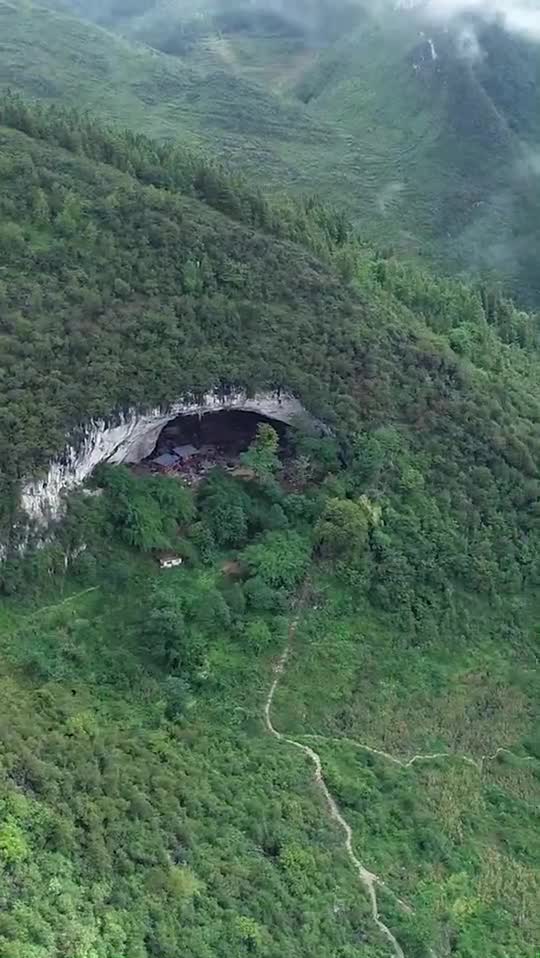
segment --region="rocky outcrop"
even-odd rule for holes
[[[232,409],[254,412],[288,424],[300,419],[310,419],[299,401],[292,396],[266,393],[250,398],[244,393],[236,392],[225,396],[214,393],[205,395],[199,403],[177,401],[166,409],[156,408],[143,413],[132,410],[121,416],[113,426],[101,421],[90,422],[78,444],[69,445],[62,456],[50,464],[47,474],[41,479],[31,479],[24,484],[21,497],[21,509],[34,525],[43,527],[59,519],[63,511],[65,494],[83,483],[99,463],[132,463],[141,461],[153,451],[161,431],[168,422],[180,415],[192,415]]]

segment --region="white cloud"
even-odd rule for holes
[[[446,21],[456,17],[474,14],[488,20],[500,20],[508,30],[521,34],[533,40],[540,41],[540,0],[426,0],[425,4],[419,3],[428,14],[435,18]]]
[[[459,31],[457,38],[457,49],[460,56],[464,59],[472,62],[477,61],[482,58],[483,54],[476,32],[469,24],[465,24]]]

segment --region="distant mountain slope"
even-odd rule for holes
[[[310,117],[301,102],[286,101],[237,75],[225,61],[207,63],[204,67],[167,56],[69,16],[30,4],[0,0],[0,85],[42,99],[91,110],[96,115],[169,140],[196,143],[236,163],[255,176],[264,175],[276,188],[295,187],[311,192],[321,181],[315,167],[320,160],[331,169],[337,134],[331,124]],[[334,195],[339,194],[339,180],[334,169],[331,175]]]
[[[480,33],[483,55],[474,61],[459,53],[457,37],[447,31],[424,32],[416,20],[403,15],[384,27],[375,22],[325,52],[295,88],[316,118],[330,117],[353,136],[363,156],[369,185],[381,216],[370,221],[379,238],[390,240],[392,230],[399,226],[403,241],[436,258],[439,263],[459,269],[467,263],[493,271],[502,280],[538,294],[536,275],[527,259],[526,247],[540,245],[540,219],[537,201],[537,173],[526,161],[538,140],[539,88],[534,79],[540,69],[539,50],[491,26]]]
[[[540,56],[537,47],[496,27],[471,20],[449,31],[424,22],[419,11],[397,10],[383,19],[357,4],[330,9],[327,5],[273,5],[265,17],[263,4],[256,9],[240,1],[226,10],[216,1],[180,9],[168,3],[138,4],[131,17],[121,18],[121,29],[178,56],[204,74],[219,68],[251,84],[301,99],[315,122],[331,124],[336,131],[335,150],[320,149],[307,168],[315,186],[337,202],[346,200],[350,212],[366,232],[383,243],[391,243],[404,252],[425,255],[446,270],[481,269],[536,302],[540,293],[532,252],[540,243],[536,148],[540,141],[539,102]],[[120,16],[119,5],[108,4],[109,23]]]
[[[208,147],[274,189],[316,193],[345,209],[365,235],[404,254],[425,258],[446,272],[481,271],[533,304],[540,300],[536,253],[540,245],[540,204],[538,184],[540,57],[538,48],[495,27],[476,26],[482,55],[472,58],[466,35],[427,26],[415,12],[400,10],[384,22],[355,6],[334,23],[327,9],[316,22],[301,19],[301,3],[283,13],[256,13],[240,5],[225,13],[218,3],[203,16],[200,3],[179,9],[168,4],[103,4],[99,18],[125,35],[121,37],[72,17],[23,4],[0,0],[0,84],[40,97],[70,103],[166,139],[176,139]],[[144,44],[160,45],[164,54]]]

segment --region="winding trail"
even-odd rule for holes
[[[407,760],[400,759],[384,751],[346,737],[329,737],[312,734],[301,735],[301,738],[309,740],[349,744],[356,748],[384,758],[404,769],[410,768],[418,762],[441,759],[453,759],[471,765],[481,773],[486,763],[496,760],[500,754],[507,754],[523,762],[535,761],[534,756],[518,756],[508,748],[500,747],[492,754],[482,756],[477,760],[464,754],[448,752],[425,754],[418,754]]]
[[[404,952],[393,933],[380,918],[377,894],[377,886],[387,890],[383,881],[364,866],[356,856],[353,847],[353,835],[351,827],[343,816],[324,779],[321,758],[311,747],[293,739],[288,738],[274,727],[271,715],[274,698],[284,672],[298,625],[299,612],[290,625],[288,643],[275,668],[274,678],[266,700],[264,712],[267,730],[275,738],[298,749],[308,756],[315,768],[315,782],[322,792],[332,819],[338,823],[345,835],[345,846],[347,853],[370,900],[373,921],[392,946],[395,958],[405,958]],[[407,911],[411,912],[410,907],[396,897],[397,902]]]
[[[59,602],[54,604],[42,607],[29,614],[26,618],[30,619],[38,615],[49,612],[62,607],[81,598],[86,595],[94,592],[98,590],[99,586],[94,586],[85,589],[80,592],[71,594]]]
[[[60,608],[77,600],[88,594],[98,591],[99,586],[93,586],[76,593],[71,594],[59,602],[38,608],[30,612],[17,622],[13,630],[6,635],[10,638],[14,638],[22,627],[36,618]]]
[[[411,907],[397,897],[378,876],[370,871],[363,865],[354,852],[352,828],[342,814],[324,779],[321,758],[315,750],[301,741],[289,738],[276,729],[272,721],[272,709],[276,692],[283,677],[297,630],[301,611],[304,605],[307,588],[305,587],[297,605],[297,612],[290,624],[287,645],[274,669],[274,677],[265,703],[264,712],[267,731],[276,739],[301,751],[312,761],[315,771],[315,782],[323,794],[331,818],[340,826],[345,836],[345,847],[347,854],[357,873],[360,881],[369,896],[373,921],[392,947],[395,958],[405,958],[404,952],[396,937],[380,917],[377,893],[377,886],[391,894],[402,908],[408,913],[412,913]],[[524,761],[536,761],[532,756],[517,756],[507,748],[499,746],[493,754],[481,756],[478,760],[466,755],[447,752],[414,755],[411,759],[401,759],[384,751],[345,737],[332,738],[319,735],[302,735],[302,739],[340,743],[347,743],[366,752],[379,756],[404,769],[411,767],[419,762],[445,758],[458,760],[470,765],[481,773],[486,763],[496,760],[499,755],[504,753]],[[434,952],[430,949],[430,954],[435,958]]]

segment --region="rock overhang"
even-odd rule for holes
[[[209,392],[196,401],[180,400],[165,407],[157,407],[144,411],[132,409],[119,415],[114,423],[98,420],[89,421],[78,442],[68,443],[62,455],[50,463],[44,478],[30,478],[24,483],[21,494],[21,511],[33,525],[42,527],[58,521],[64,512],[66,494],[84,483],[99,464],[107,462],[114,464],[139,462],[151,454],[162,430],[169,422],[182,415],[204,415],[214,412],[233,410],[256,413],[267,418],[290,425],[303,422],[312,427],[322,428],[321,424],[309,415],[299,400],[290,394],[278,392],[263,392],[250,396],[244,390],[227,393]]]

